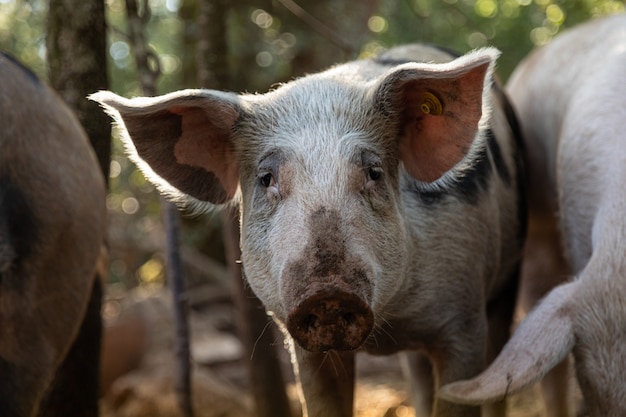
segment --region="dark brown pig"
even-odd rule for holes
[[[97,262],[101,254],[105,228],[105,185],[96,158],[78,121],[59,97],[30,72],[8,56],[0,54],[0,415],[13,417],[48,416],[91,416],[97,414],[97,395],[101,284],[96,277]],[[101,263],[101,274],[106,267]]]
[[[235,199],[241,205],[243,266],[250,285],[288,336],[301,389],[305,417],[352,416],[355,350],[384,354],[402,351],[429,357],[435,378],[420,382],[435,387],[479,373],[508,337],[524,230],[517,147],[503,97],[493,86],[492,72],[498,51],[486,48],[455,59],[435,47],[407,46],[392,50],[375,59],[351,62],[293,81],[263,95],[240,95],[210,90],[187,90],[153,98],[124,99],[107,91],[91,97],[105,106],[121,128],[129,154],[160,188],[178,200],[223,204]],[[441,416],[478,416],[480,408],[456,405],[430,397],[419,399],[419,412]]]

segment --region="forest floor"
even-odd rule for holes
[[[103,385],[106,392],[101,401],[102,417],[177,417],[182,416],[177,406],[174,388],[175,367],[172,317],[170,295],[165,290],[148,291],[144,289],[117,295],[110,293],[104,315],[108,317],[103,358]],[[192,358],[194,363],[193,380],[193,402],[196,417],[254,417],[240,341],[234,336],[233,307],[226,293],[222,297],[213,295],[211,302],[193,308],[190,318]],[[363,354],[357,357],[357,378],[355,413],[356,417],[414,417],[414,411],[410,406],[397,356],[375,357]],[[513,417],[543,417],[543,409],[537,395],[537,389],[533,388],[508,400],[509,415]],[[282,339],[277,335],[277,349],[288,380],[293,381],[287,352],[282,348]],[[288,390],[295,416],[301,415],[293,383],[289,381]]]

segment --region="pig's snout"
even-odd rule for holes
[[[288,331],[301,347],[310,351],[317,352],[331,350],[353,350],[359,347],[369,335],[373,327],[374,321],[373,313],[365,301],[356,295],[339,290],[323,290],[312,295],[300,303],[289,315],[286,322]]]

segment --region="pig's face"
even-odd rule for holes
[[[247,149],[241,165],[241,189],[243,197],[242,260],[251,287],[300,344],[310,350],[353,349],[359,346],[372,329],[375,313],[381,310],[402,282],[408,247],[405,226],[401,213],[398,180],[398,154],[393,123],[384,121],[369,103],[366,89],[329,81],[326,86],[315,86],[332,92],[332,98],[312,102],[307,85],[294,85],[285,92],[279,91],[253,103],[255,117],[251,120],[242,120],[237,130],[247,143],[254,143],[253,149]],[[289,109],[289,115],[278,114],[277,110]],[[320,84],[325,80],[311,80]]]
[[[470,152],[483,114],[484,81],[497,52],[487,48],[446,64],[390,63],[358,60],[287,84],[265,95],[237,95],[208,90],[187,90],[156,98],[127,100],[104,92],[91,97],[104,104],[122,127],[129,154],[155,183],[168,193],[217,204],[229,201],[241,190],[242,230],[242,258],[247,278],[253,290],[302,347],[311,351],[356,349],[364,342],[376,324],[385,319],[383,309],[407,279],[417,279],[406,272],[409,253],[414,247],[408,231],[418,214],[406,210],[407,194],[446,187],[454,167]]]

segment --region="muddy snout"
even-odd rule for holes
[[[289,315],[286,322],[288,331],[301,347],[310,351],[317,352],[331,350],[353,350],[361,346],[372,330],[374,322],[373,313],[365,301],[357,295],[340,290],[327,289],[315,293],[302,301]]]

